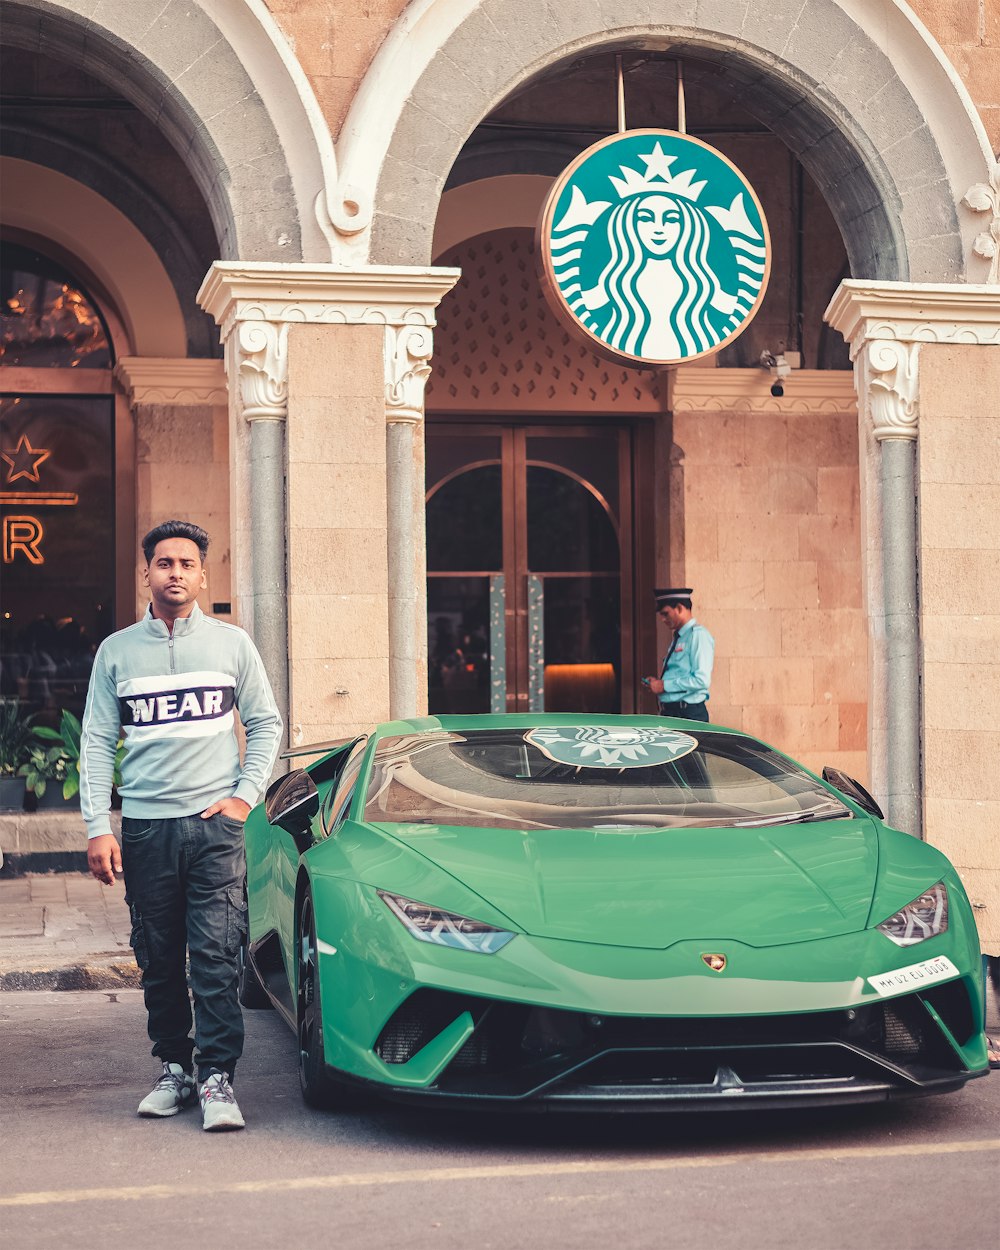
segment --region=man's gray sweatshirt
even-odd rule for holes
[[[123,816],[158,819],[196,815],[217,800],[236,796],[253,806],[269,778],[283,727],[260,657],[248,635],[240,628],[205,615],[196,604],[190,616],[175,620],[172,633],[148,608],[142,620],[106,638],[96,654],[84,713],[81,752],[81,810],[91,838],[111,832],[109,816],[116,745],[122,733],[125,745],[120,792]],[[234,708],[246,731],[246,749],[242,768],[235,730]]]

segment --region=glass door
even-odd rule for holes
[[[444,434],[443,429],[427,430],[427,501],[429,710],[433,713],[489,712],[506,710],[506,580],[505,575],[503,438],[499,431],[470,435],[459,432]]]
[[[634,431],[622,424],[555,428],[429,424],[427,432],[427,544],[429,645],[429,709],[431,713],[529,711],[617,712],[634,708],[634,633],[632,615],[635,544],[633,517]]]

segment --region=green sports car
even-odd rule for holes
[[[311,1105],[347,1106],[370,1091],[395,1098],[526,1109],[686,1109],[866,1102],[953,1090],[988,1071],[981,958],[972,911],[956,871],[938,850],[884,824],[875,801],[856,783],[831,769],[821,779],[751,736],[701,723],[652,717],[539,715],[427,717],[381,724],[370,735],[332,745],[316,761],[277,780],[246,824],[250,937],[241,968],[241,1000],[247,1007],[275,1006],[297,1033],[302,1091]]]

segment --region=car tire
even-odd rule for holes
[[[240,945],[237,959],[238,975],[238,996],[241,1006],[250,1010],[265,1009],[273,1009],[273,1005],[250,959],[247,944],[245,940]]]
[[[304,1101],[312,1107],[331,1110],[346,1110],[362,1105],[364,1096],[350,1086],[331,1077],[325,1061],[323,1038],[323,1021],[316,953],[316,934],[311,895],[307,891],[302,901],[298,929],[298,963],[296,987],[296,1012],[300,1086]]]

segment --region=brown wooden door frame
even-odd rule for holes
[[[527,581],[528,577],[527,488],[527,438],[583,438],[616,433],[618,454],[618,506],[621,711],[627,713],[642,710],[636,685],[649,655],[655,653],[655,623],[652,612],[645,612],[642,605],[651,600],[654,544],[653,523],[653,433],[651,421],[589,418],[575,423],[552,423],[551,418],[453,420],[428,418],[429,433],[501,438],[502,554],[506,588],[506,633],[507,711],[527,711],[529,658]],[[482,575],[483,570],[466,570],[468,575]]]

